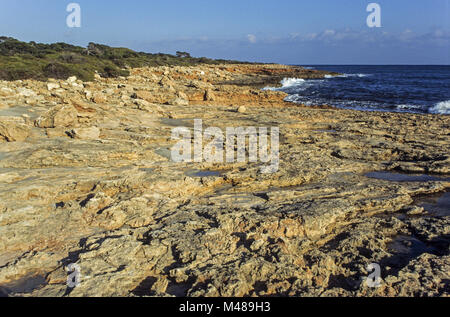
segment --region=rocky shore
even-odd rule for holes
[[[126,78],[102,78],[97,75],[95,81],[83,82],[73,77],[66,80],[0,82],[0,296],[448,296],[450,292],[450,223],[448,201],[450,182],[450,116],[367,112],[303,106],[285,102],[286,93],[259,89],[287,77],[319,78],[329,73],[279,65],[231,65],[137,68]],[[174,163],[170,157],[173,127],[193,127],[193,119],[202,119],[205,127],[280,127],[280,167],[276,174],[260,174],[260,163],[213,164],[207,163]],[[365,283],[370,263],[378,263],[382,271],[380,287],[372,288]],[[71,263],[80,267],[80,283],[75,289],[67,286],[67,267]]]

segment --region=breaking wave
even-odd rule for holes
[[[429,112],[435,114],[450,114],[450,100],[445,101],[441,102],[440,102],[435,105],[429,109]]]
[[[304,79],[296,78],[286,78],[281,81],[282,87],[280,88],[288,88],[301,85],[304,83],[305,83],[305,81]]]
[[[297,87],[305,83],[305,81],[304,79],[296,78],[285,78],[279,83],[283,86],[278,88],[274,87],[266,87],[262,89],[264,90],[281,90],[294,87]]]

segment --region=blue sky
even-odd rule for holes
[[[140,51],[173,53],[178,50],[191,52],[195,56],[296,64],[450,64],[450,0],[238,0],[145,0],[0,0],[0,34],[14,37],[24,41],[51,42],[65,42],[83,46],[91,42],[131,48]],[[73,1],[81,5],[82,28],[67,28],[66,23],[66,6]],[[382,28],[369,28],[366,24],[367,15],[366,8],[371,1],[380,4],[382,11]]]

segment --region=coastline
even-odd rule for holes
[[[291,66],[259,64],[133,68],[128,78],[97,78],[92,83],[70,78],[66,80],[0,82],[0,251],[0,294],[18,296],[448,296],[449,242],[449,215],[437,216],[422,206],[418,197],[447,193],[450,187],[448,180],[398,182],[366,177],[371,172],[431,174],[446,177],[450,174],[450,117],[445,115],[375,112],[339,109],[325,106],[311,107],[285,102],[286,93],[260,89],[277,84],[284,78],[318,78],[337,74]],[[260,174],[258,163],[210,164],[178,164],[170,161],[171,129],[178,126],[190,126],[194,118],[202,119],[205,126],[225,127],[246,126],[280,126],[280,170],[272,175]],[[71,263],[79,264],[86,278],[76,289],[67,289],[65,267]],[[370,262],[381,264],[383,282],[379,288],[367,288],[363,282]],[[196,172],[221,171],[198,177]]]

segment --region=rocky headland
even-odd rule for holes
[[[284,77],[319,78],[328,73],[281,65],[236,64],[146,67],[129,69],[129,77],[104,78],[97,74],[93,81],[82,81],[73,76],[67,79],[0,81],[0,295],[9,296],[448,296],[450,275],[448,192],[450,185],[450,116],[369,112],[334,109],[326,106],[310,107],[284,102],[286,93],[259,89],[279,82]],[[211,164],[207,163],[174,163],[170,157],[173,127],[193,127],[193,119],[202,119],[205,127],[280,127],[280,167],[276,174],[260,174],[260,163]],[[369,275],[367,266],[373,262],[381,265],[381,287],[369,288],[364,281]],[[68,264],[77,264],[81,271],[80,284],[73,289],[67,286]]]

